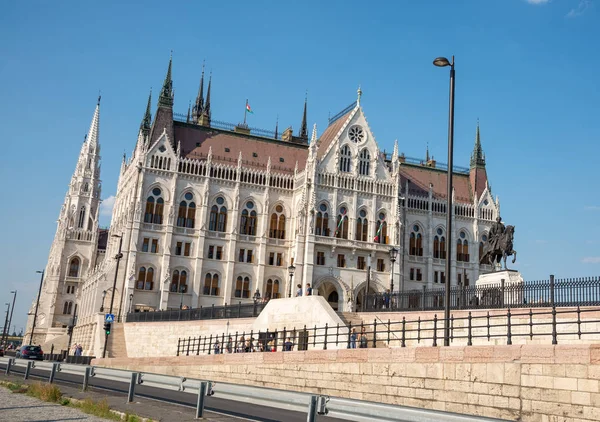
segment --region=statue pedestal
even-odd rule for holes
[[[523,287],[524,281],[522,276],[518,270],[502,270],[494,272],[480,275],[475,284],[477,289],[477,297],[479,301],[479,305],[483,307],[487,306],[492,307],[508,307],[523,304],[524,302]]]

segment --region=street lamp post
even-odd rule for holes
[[[447,247],[447,252],[445,266],[446,277],[445,290],[444,313],[444,346],[450,346],[450,290],[452,277],[451,277],[452,239],[452,213],[453,209],[452,192],[453,185],[452,181],[453,175],[453,146],[454,124],[454,106],[455,84],[454,56],[453,55],[451,63],[447,58],[441,57],[436,58],[433,62],[434,66],[443,67],[450,66],[450,87],[449,110],[448,147],[447,189],[447,200],[446,231],[448,236]]]
[[[99,311],[102,312],[104,312],[104,305],[105,299],[107,292],[106,290],[103,290],[102,297],[102,301],[101,306]]]
[[[13,294],[14,294],[13,299],[12,306],[9,319],[8,324],[6,331],[6,338],[5,342],[8,342],[8,338],[10,335],[10,327],[12,324],[12,318],[14,313],[14,309],[16,298],[17,292],[16,290],[14,291],[9,292]]]
[[[113,308],[115,296],[116,289],[116,285],[120,260],[124,256],[121,252],[122,248],[123,239],[122,235],[112,235],[119,238],[119,247],[118,252],[115,258],[117,261],[115,270],[115,274],[114,278],[110,305],[109,314],[113,314]],[[108,335],[109,334],[105,333],[105,338],[103,350],[102,358],[105,358],[106,354]]]
[[[132,292],[129,296],[129,313],[133,312],[132,311],[132,306],[133,294]]]
[[[180,310],[183,309],[183,297],[185,290],[185,285],[181,285],[179,286],[180,294]]]
[[[394,264],[396,260],[398,249],[392,247],[389,252],[390,256],[391,265],[390,276],[391,276],[390,283],[390,293],[393,294],[394,290],[394,283],[393,278]]]
[[[34,331],[35,329],[39,304],[43,282],[45,271],[46,270],[41,270],[43,271],[36,271],[36,273],[40,273],[41,275],[40,280],[40,284],[37,298],[35,311],[34,314],[34,318],[31,331],[29,344],[32,344],[33,340]]]
[[[291,298],[292,296],[292,292],[293,278],[295,270],[295,266],[294,265],[290,265],[288,268],[290,278],[289,287],[288,297]]]
[[[8,302],[6,303],[7,307],[5,321],[3,329],[2,335],[0,338],[0,344],[1,346],[4,342],[5,335],[8,336],[6,333],[8,333],[10,327],[9,327],[8,323],[10,311],[10,303]]]

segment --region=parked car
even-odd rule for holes
[[[43,352],[40,346],[28,345],[23,346],[17,351],[16,356],[17,358],[28,359],[43,360]]]

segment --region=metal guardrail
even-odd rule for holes
[[[216,319],[246,318],[255,317],[259,315],[266,305],[266,302],[259,302],[243,304],[240,302],[235,305],[231,305],[202,307],[190,309],[173,310],[146,312],[131,312],[127,314],[125,322],[149,322],[172,321],[188,321],[193,320]]]
[[[205,396],[214,396],[218,398],[286,410],[307,413],[307,422],[315,422],[318,415],[325,415],[346,420],[364,422],[383,421],[450,422],[500,421],[501,420],[442,412],[438,411],[332,397],[307,393],[287,391],[262,387],[246,386],[226,383],[149,373],[122,370],[93,366],[74,365],[61,363],[36,362],[4,357],[0,358],[0,362],[5,368],[5,374],[9,375],[14,367],[25,367],[24,379],[28,379],[32,368],[49,371],[48,382],[53,384],[56,373],[62,372],[83,377],[82,388],[85,392],[92,377],[129,384],[127,403],[132,402],[135,396],[136,385],[142,385],[167,390],[196,393],[198,395],[196,409],[196,418],[203,418]]]

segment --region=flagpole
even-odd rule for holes
[[[246,124],[246,117],[248,105],[248,100],[247,98],[245,107],[244,112],[244,127]]]

